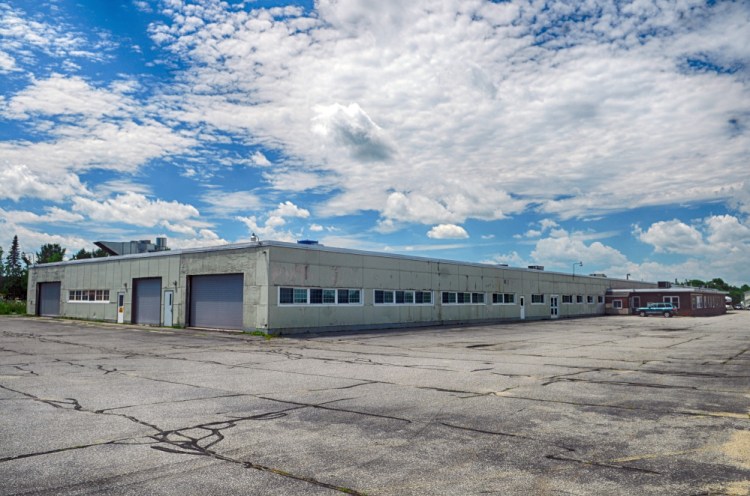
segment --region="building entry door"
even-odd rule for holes
[[[555,319],[559,317],[559,296],[557,295],[551,295],[550,298],[550,315],[552,319]]]
[[[117,323],[122,324],[124,323],[125,305],[125,292],[117,292]]]
[[[520,301],[519,299],[520,305],[520,318],[521,320],[525,320],[525,298],[524,296],[520,296]]]
[[[163,325],[166,327],[171,327],[173,324],[173,308],[174,290],[166,290],[164,293],[164,300]]]

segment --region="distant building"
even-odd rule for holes
[[[612,289],[607,292],[606,299],[606,313],[612,315],[623,315],[636,314],[636,308],[644,307],[651,303],[672,303],[678,316],[712,316],[726,313],[725,298],[726,293],[714,289],[672,286],[668,283],[657,283],[658,288],[650,288]]]

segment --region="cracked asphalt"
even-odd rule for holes
[[[0,317],[0,495],[154,494],[366,495],[457,494],[589,495],[749,495],[750,486],[750,311],[710,318],[646,318],[618,316],[457,328],[437,328],[266,339],[245,334],[142,327],[36,318]]]

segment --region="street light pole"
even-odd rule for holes
[[[581,266],[582,268],[583,264],[582,261],[580,261],[572,264],[573,270],[573,277],[575,277],[575,267],[577,266]]]

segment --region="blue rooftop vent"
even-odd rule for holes
[[[317,240],[298,240],[297,242],[298,244],[307,245],[317,245],[319,244]]]

